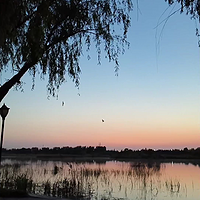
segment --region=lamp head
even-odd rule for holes
[[[5,119],[8,113],[10,108],[8,108],[4,103],[3,105],[0,109],[0,114],[3,120]]]

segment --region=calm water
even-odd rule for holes
[[[21,175],[24,174],[31,179],[34,184],[34,192],[40,194],[48,194],[52,196],[63,196],[62,192],[67,186],[70,191],[70,185],[77,188],[77,190],[72,192],[81,191],[83,195],[91,199],[103,200],[108,199],[145,200],[174,200],[178,199],[185,200],[195,200],[200,198],[200,168],[198,165],[179,163],[180,164],[172,163],[160,163],[126,162],[86,163],[70,163],[59,161],[29,161],[25,162],[10,160],[4,160],[3,164],[6,168],[10,168],[15,165],[14,169],[10,170],[7,176]],[[59,190],[54,188],[60,188]]]

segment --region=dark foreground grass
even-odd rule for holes
[[[8,189],[2,188],[0,188],[0,197],[9,197],[7,198],[12,197],[20,197],[18,198],[28,197],[29,196],[26,192],[22,191]]]

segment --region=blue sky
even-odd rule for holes
[[[128,36],[130,47],[119,59],[120,67],[117,77],[114,71],[114,63],[109,63],[102,55],[101,65],[97,65],[97,55],[94,49],[90,52],[91,59],[87,61],[87,56],[81,57],[80,64],[82,70],[79,90],[67,76],[67,82],[61,86],[58,98],[47,98],[46,81],[42,81],[37,76],[35,89],[31,92],[31,78],[27,73],[22,80],[27,83],[23,87],[24,92],[12,90],[2,102],[7,104],[11,109],[6,121],[6,125],[4,141],[4,148],[42,146],[74,146],[83,145],[88,146],[105,145],[109,148],[122,149],[127,147],[132,149],[145,148],[171,148],[198,147],[200,143],[200,49],[198,45],[198,39],[195,35],[196,23],[186,15],[177,13],[170,17],[166,24],[162,23],[157,27],[159,23],[166,19],[172,11],[178,9],[179,4],[175,8],[170,7],[164,15],[162,15],[168,6],[167,2],[159,0],[150,1],[140,0],[138,11],[136,6],[131,14],[132,23]],[[1,82],[10,77],[10,73],[4,73],[1,77]],[[61,105],[64,100],[65,106]],[[101,123],[103,118],[105,122]]]

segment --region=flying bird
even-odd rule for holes
[[[64,106],[65,102],[63,100],[62,102],[62,106]]]
[[[103,122],[106,120],[102,119],[102,123]]]

